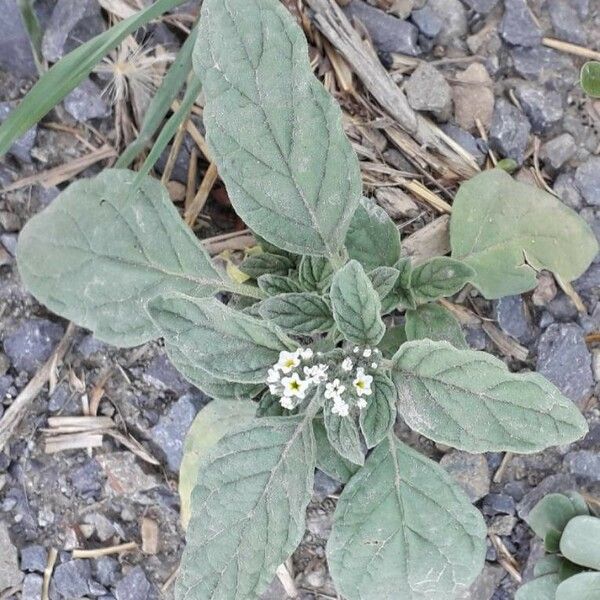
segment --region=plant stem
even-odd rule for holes
[[[222,286],[223,291],[261,300],[267,297],[266,295],[260,288],[250,285],[231,282],[232,283],[227,283]]]

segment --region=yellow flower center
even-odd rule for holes
[[[286,359],[283,365],[286,368],[291,368],[295,366],[295,361],[293,358],[290,358]]]
[[[298,391],[300,388],[299,382],[295,380],[294,380],[289,383],[290,390],[291,389],[295,391]]]

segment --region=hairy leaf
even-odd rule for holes
[[[411,277],[411,288],[417,300],[421,302],[431,302],[443,297],[450,296],[459,291],[470,280],[474,277],[475,273],[471,267],[460,261],[447,257],[435,257],[414,268]]]
[[[380,266],[393,266],[400,258],[400,237],[397,227],[385,211],[370,199],[363,197],[357,207],[350,224],[345,243],[350,258],[356,260],[361,263],[365,270],[369,271]]]
[[[265,274],[269,274],[287,276],[289,272],[294,266],[293,261],[285,256],[266,252],[251,256],[244,260],[240,266],[240,270],[253,278],[257,278]]]
[[[343,268],[336,272],[333,278],[330,294],[334,318],[338,327],[346,339],[357,344],[376,346],[385,333],[385,327],[380,316],[381,306],[379,298],[363,268],[356,260],[351,260]]]
[[[323,410],[324,423],[328,439],[331,445],[338,453],[342,457],[354,464],[359,466],[364,464],[364,453],[358,427],[354,419],[351,415],[342,417],[332,412],[332,402],[326,401]]]
[[[570,578],[561,583],[556,591],[556,596],[551,600],[597,600],[600,596],[600,573],[594,572],[581,573]]]
[[[596,570],[600,572],[600,518],[594,517],[587,515],[576,516],[569,520],[565,527],[560,540],[560,551],[564,557],[576,564]]]
[[[372,394],[367,399],[368,404],[360,413],[359,418],[359,422],[368,448],[373,448],[383,440],[392,428],[394,424],[396,416],[396,391],[393,382],[386,376],[381,373],[377,373],[373,376],[372,389]]]
[[[582,496],[576,493],[569,496],[565,494],[555,493],[546,496],[536,504],[525,519],[531,528],[540,539],[545,539],[547,534],[551,531],[555,531],[560,535],[563,531],[569,520],[578,515],[588,515],[589,511],[586,503]]]
[[[382,313],[387,314],[398,308],[415,308],[416,306],[414,295],[411,288],[411,281],[413,269],[410,258],[401,258],[394,266],[400,273],[392,290],[382,301]]]
[[[289,415],[289,412],[281,406],[280,399],[279,397],[275,396],[268,391],[265,391],[261,397],[256,412],[256,417],[279,417]]]
[[[268,296],[273,296],[284,293],[300,292],[303,290],[300,286],[293,278],[276,275],[264,274],[259,277],[257,281],[259,288],[263,290]]]
[[[332,478],[344,484],[348,482],[353,475],[358,471],[360,467],[342,457],[332,446],[327,436],[327,431],[322,419],[316,419],[312,421],[316,444],[316,460],[318,468]]]
[[[93,331],[98,338],[115,345],[131,346],[143,343],[160,335],[144,309],[145,303],[152,298],[169,291],[186,293],[197,296],[209,296],[226,286],[198,241],[180,218],[165,189],[154,179],[144,178],[139,190],[131,186],[136,174],[126,170],[106,170],[93,179],[80,180],[72,184],[41,213],[30,220],[21,232],[17,253],[19,269],[26,286],[36,297],[53,311]]]
[[[560,579],[557,573],[553,573],[538,578],[520,587],[515,596],[515,600],[555,600],[557,589],[560,583]]]
[[[180,515],[183,528],[186,528],[190,518],[190,510],[191,494],[198,478],[199,466],[206,457],[208,453],[224,435],[244,424],[253,421],[256,410],[256,404],[249,401],[235,403],[218,400],[214,400],[201,410],[196,417],[186,436],[179,478],[179,492],[181,504]]]
[[[343,244],[350,221],[360,198],[361,181],[357,158],[343,132],[340,109],[313,74],[309,61],[305,35],[285,8],[276,0],[206,0],[202,5],[200,28],[193,59],[194,67],[202,80],[205,97],[204,119],[208,142],[236,212],[258,234],[277,246],[299,254],[337,256]]]
[[[397,326],[388,327],[385,334],[380,342],[378,346],[384,357],[391,358],[396,353],[403,343],[407,341],[406,333],[404,325],[395,325]]]
[[[289,557],[301,540],[305,529],[305,510],[311,497],[315,462],[314,440],[309,421],[303,417],[259,419],[222,438],[201,466],[196,486],[192,494],[191,513],[181,571],[176,590],[177,600],[205,600],[209,599],[246,600],[258,599],[271,582],[278,566]]]
[[[430,339],[434,341],[448,341],[454,346],[459,349],[469,349],[464,334],[459,323],[450,312],[438,304],[428,303],[406,312],[406,320],[405,327],[407,340]]]
[[[461,185],[454,202],[450,227],[452,256],[469,264],[477,273],[472,282],[489,299],[522,293],[536,287],[536,271],[546,269],[557,274],[565,281],[576,279],[585,271],[598,252],[598,244],[590,227],[573,211],[555,197],[540,189],[514,180],[502,170],[495,169],[483,172]]]
[[[382,301],[393,289],[400,275],[399,271],[392,267],[382,266],[376,268],[367,274],[375,290]]]
[[[280,351],[293,349],[294,343],[274,325],[231,309],[214,299],[198,299],[185,296],[169,296],[156,298],[148,306],[148,312],[169,345],[177,347],[187,358],[190,363],[199,367],[216,377],[243,383],[261,383],[265,381],[268,369],[277,362]]]
[[[392,377],[399,394],[398,410],[408,425],[417,432],[435,441],[473,453],[491,451],[537,452],[549,446],[570,443],[582,437],[587,431],[586,421],[574,404],[546,379],[536,373],[516,374],[510,373],[505,364],[493,356],[473,350],[458,350],[448,343],[422,340],[409,342],[403,345],[393,359]]]
[[[309,291],[313,291],[322,292],[330,286],[333,273],[333,269],[330,262],[326,258],[317,256],[303,256],[300,262],[299,269],[299,280],[301,285]]]
[[[330,307],[323,297],[315,293],[307,292],[300,293],[288,293],[275,296],[263,300],[258,308],[260,315],[285,330],[291,331],[302,334],[327,331],[335,325]]]
[[[432,461],[390,436],[373,451],[360,471],[354,476],[341,494],[334,517],[333,529],[327,547],[328,564],[335,584],[341,595],[350,600],[414,600],[449,599],[466,590],[484,565],[486,528],[480,513],[473,507],[464,493],[445,471]]]

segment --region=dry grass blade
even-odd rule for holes
[[[594,50],[574,44],[552,38],[544,37],[542,43],[546,46],[563,52],[595,60],[600,60],[600,51]]]
[[[47,564],[44,570],[42,596],[42,600],[49,600],[49,590],[50,582],[54,568],[58,555],[57,549],[52,547],[49,551],[48,556]]]
[[[69,450],[98,448],[102,446],[104,437],[102,433],[96,433],[82,432],[80,433],[70,433],[54,436],[46,439],[44,450],[46,454],[53,454]]]
[[[168,156],[161,179],[161,182],[164,186],[169,181],[178,155],[181,148],[186,130],[185,126],[186,118],[179,126],[169,152]]]
[[[114,439],[130,450],[140,458],[146,462],[155,466],[159,466],[160,462],[153,456],[136,440],[130,436],[126,436],[116,429],[110,429],[105,432]]]
[[[136,550],[138,546],[135,542],[130,542],[103,548],[101,548],[88,550],[78,549],[73,550],[72,555],[72,559],[82,559],[97,558],[114,554],[120,554]]]
[[[217,168],[215,163],[211,163],[208,168],[196,195],[190,204],[186,209],[184,215],[184,219],[187,224],[192,227],[203,208],[214,185],[218,178]]]
[[[224,234],[205,239],[202,242],[208,253],[212,256],[218,255],[227,250],[242,250],[256,245],[256,241],[252,234],[247,230],[235,232],[229,234]]]
[[[414,180],[404,180],[400,183],[406,189],[431,206],[439,212],[448,214],[452,212],[452,207],[441,198],[418,181]]]
[[[520,344],[515,340],[502,332],[496,326],[489,322],[482,322],[482,329],[505,356],[511,357],[521,361],[525,361],[529,354],[528,349]]]

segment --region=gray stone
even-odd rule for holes
[[[37,125],[35,125],[31,128],[17,140],[14,143],[8,151],[8,153],[25,163],[31,163],[32,159],[30,154],[36,140],[38,130]],[[15,107],[14,103],[6,102],[0,102],[0,123],[4,122]],[[0,46],[1,48],[2,41],[0,41]]]
[[[96,536],[100,542],[105,542],[112,538],[115,534],[116,530],[112,522],[105,516],[99,513],[89,513],[84,518],[84,522],[94,527]]]
[[[540,45],[542,38],[542,31],[535,21],[528,7],[526,0],[505,0],[505,9],[499,30],[502,37],[505,41],[512,45],[530,47]]]
[[[553,28],[558,38],[565,41],[581,45],[587,45],[587,36],[576,8],[569,2],[565,0],[549,0],[547,6]]]
[[[516,510],[515,500],[511,496],[504,494],[493,493],[488,495],[483,499],[482,508],[483,513],[489,516],[502,515],[514,515]]]
[[[600,453],[588,450],[580,450],[567,453],[565,457],[563,463],[568,472],[578,477],[586,480],[595,482],[600,481]]]
[[[341,488],[341,484],[323,472],[317,469],[315,473],[314,488],[314,494],[318,501],[322,501],[326,498],[339,492]]]
[[[600,262],[594,262],[583,275],[574,282],[575,289],[580,293],[592,292],[596,291],[596,294],[600,288]]]
[[[443,121],[447,120],[451,114],[452,106],[452,101],[451,88],[444,78],[434,67],[427,63],[421,63],[411,75],[406,85],[405,90],[408,101],[411,107],[416,110],[431,112],[439,119]]]
[[[80,122],[85,122],[92,119],[108,117],[111,113],[111,109],[102,96],[102,92],[101,88],[89,79],[87,79],[67,95],[63,102],[66,111],[76,120]]]
[[[582,207],[582,198],[575,184],[574,175],[571,173],[561,173],[554,182],[553,191],[562,201],[564,203],[571,208],[578,210]]]
[[[418,33],[417,27],[411,23],[399,19],[365,3],[361,0],[353,0],[343,10],[349,18],[356,18],[365,26],[377,50],[381,52],[389,52],[400,53],[415,56],[421,53],[417,43]]]
[[[493,83],[485,67],[478,63],[472,63],[466,70],[457,72],[455,78],[455,83],[452,87],[452,95],[454,103],[454,111],[456,123],[465,130],[476,132],[481,125],[488,132],[493,117],[494,103]]]
[[[593,384],[593,377],[591,363],[591,356],[585,341],[585,333],[581,327],[573,323],[550,325],[542,335],[539,342],[536,370],[547,378],[553,383],[567,396],[577,403],[584,401],[590,395]]]
[[[530,83],[524,83],[519,85],[515,89],[515,93],[521,105],[531,124],[534,133],[544,133],[555,125],[560,122],[563,116],[562,96],[557,91],[547,90]]]
[[[7,525],[4,521],[0,520],[0,547],[2,550],[0,553],[0,593],[6,589],[16,586],[22,581],[23,575],[19,569],[17,550],[13,544],[10,537]]]
[[[161,354],[153,359],[143,373],[143,378],[145,382],[159,390],[164,390],[173,392],[177,394],[183,394],[189,390],[191,386],[173,365],[166,354]]]
[[[102,32],[105,26],[98,2],[94,0],[58,0],[53,10],[42,41],[42,53],[45,59],[51,62],[56,62],[72,49]]]
[[[453,451],[441,457],[440,464],[463,489],[473,504],[489,493],[490,485],[490,472],[485,456],[481,454],[471,454],[461,451]]]
[[[48,405],[48,410],[52,412],[57,412],[64,409],[65,406],[71,397],[72,395],[67,382],[61,382],[55,389],[52,393],[49,398]]]
[[[459,40],[467,34],[468,28],[467,17],[465,8],[459,0],[428,0],[426,6],[441,19],[442,27],[436,38],[437,43],[447,45],[454,45]]]
[[[33,374],[37,371],[50,356],[52,352],[64,334],[64,328],[59,324],[43,319],[31,319],[22,323],[16,331],[4,339],[4,351],[9,357],[15,369]]]
[[[568,133],[563,133],[542,145],[540,152],[540,157],[546,167],[552,172],[556,172],[573,157],[578,148],[572,135]]]
[[[138,566],[131,570],[117,585],[115,591],[115,596],[117,600],[149,600],[153,590],[151,584],[148,580],[145,573],[142,568]]]
[[[578,78],[577,70],[571,58],[564,53],[560,53],[550,48],[539,46],[531,48],[518,47],[511,50],[511,55],[515,71],[523,78],[537,81],[543,85],[547,85],[553,89],[565,89],[571,87]]]
[[[591,205],[600,206],[600,157],[596,156],[592,156],[577,168],[575,175],[575,184],[586,202]]]
[[[557,321],[567,322],[576,320],[578,316],[578,312],[577,308],[571,299],[565,294],[561,293],[546,305],[549,312]]]
[[[121,496],[125,495],[130,498],[141,492],[147,491],[159,486],[160,482],[157,476],[148,474],[144,472],[138,463],[135,456],[130,452],[114,452],[97,456],[96,459],[102,468],[105,474],[107,479],[105,488],[107,495],[116,496]]]
[[[68,477],[72,487],[80,496],[86,499],[98,499],[101,495],[103,484],[103,478],[101,466],[93,459],[88,459],[85,463],[71,472]]]
[[[529,310],[521,295],[502,297],[496,303],[496,318],[501,329],[507,334],[524,344],[531,342],[535,336],[535,330]]]
[[[411,17],[412,21],[416,24],[422,34],[430,38],[435,38],[440,32],[443,26],[443,22],[440,16],[435,13],[429,5],[425,5],[423,8],[412,11]]]
[[[525,115],[515,106],[503,98],[499,98],[495,104],[490,133],[490,145],[504,157],[514,159],[518,164],[522,164],[527,146],[530,131],[531,127]]]
[[[458,596],[456,600],[491,600],[500,582],[504,576],[505,572],[502,567],[485,563],[485,567],[471,586],[468,591]]]
[[[121,568],[119,562],[114,558],[106,556],[96,559],[93,563],[93,569],[95,577],[99,583],[106,587],[114,587],[118,581]]]
[[[17,234],[8,233],[0,235],[0,241],[4,247],[9,253],[11,256],[16,257],[16,251],[18,238]]]
[[[444,132],[447,135],[460,145],[471,154],[480,165],[484,163],[486,158],[485,147],[485,143],[483,140],[475,138],[471,133],[455,125],[449,124],[444,124],[440,127]]]
[[[68,600],[78,599],[86,596],[89,592],[89,581],[91,577],[91,568],[89,562],[81,559],[75,559],[61,564],[56,567],[53,574],[51,585],[54,594],[63,599]]]
[[[168,468],[174,472],[178,472],[183,456],[183,445],[185,436],[195,417],[199,409],[199,398],[194,394],[186,394],[171,406],[168,413],[160,418],[159,423],[152,429],[151,434],[152,442],[160,449],[166,460]]]
[[[575,9],[580,19],[584,20],[589,17],[590,9],[589,5],[591,0],[569,0],[569,4]]]
[[[0,0],[0,50],[0,68],[20,77],[36,77],[37,71],[29,38],[22,21],[18,4],[15,0]]]
[[[22,592],[22,600],[42,600],[43,580],[43,576],[36,574],[29,574],[24,578]]]
[[[492,11],[497,5],[499,0],[463,0],[463,3],[467,5],[471,9],[478,13],[486,15]]]
[[[43,573],[47,564],[48,554],[46,549],[40,545],[30,545],[21,549],[21,570],[27,572],[34,572]]]
[[[502,536],[507,536],[511,534],[513,529],[516,524],[517,520],[515,516],[509,515],[498,515],[493,518],[488,528],[491,533]]]
[[[89,358],[95,354],[98,354],[104,352],[108,349],[108,346],[103,342],[94,337],[92,334],[87,334],[81,341],[77,346],[77,351],[85,358]]]

